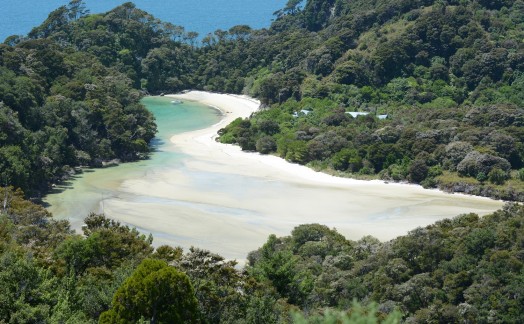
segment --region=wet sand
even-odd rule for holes
[[[355,240],[369,234],[383,240],[389,240],[419,226],[428,225],[440,219],[453,217],[462,213],[474,212],[483,215],[500,208],[504,203],[484,198],[446,193],[435,190],[426,190],[419,186],[404,184],[387,184],[380,181],[364,181],[335,177],[314,171],[306,167],[289,163],[277,157],[243,152],[236,146],[220,144],[215,141],[217,131],[239,116],[245,118],[258,109],[259,102],[247,97],[193,91],[179,95],[171,95],[176,99],[194,101],[220,109],[225,117],[220,122],[208,128],[175,135],[171,139],[174,150],[183,153],[181,163],[174,167],[164,167],[160,175],[138,177],[124,181],[119,188],[120,195],[103,200],[105,213],[110,217],[135,226],[144,231],[153,233],[157,244],[179,245],[186,248],[192,245],[211,250],[228,258],[244,259],[248,252],[262,246],[269,234],[288,235],[296,225],[308,223],[320,223],[336,229],[348,238]]]

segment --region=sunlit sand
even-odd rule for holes
[[[184,154],[181,165],[173,168],[164,168],[162,174],[138,177],[124,181],[118,190],[123,193],[116,197],[103,200],[104,210],[108,216],[136,226],[145,232],[153,232],[156,244],[180,245],[186,248],[193,245],[219,253],[228,258],[244,259],[248,252],[262,246],[269,234],[288,235],[295,226],[306,223],[320,223],[336,229],[350,239],[356,239],[369,234],[383,240],[389,240],[419,226],[424,226],[441,219],[455,216],[462,213],[474,212],[483,215],[500,208],[504,203],[484,198],[446,193],[435,190],[425,190],[419,186],[403,184],[388,184],[378,181],[362,181],[335,177],[314,171],[305,167],[289,163],[277,157],[243,152],[236,146],[220,144],[215,141],[217,131],[238,117],[247,117],[259,108],[259,102],[248,97],[193,91],[171,97],[181,100],[192,100],[221,109],[224,116],[221,122],[208,128],[176,135],[171,138],[173,147]]]

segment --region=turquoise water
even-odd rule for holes
[[[69,219],[73,228],[79,230],[88,212],[103,212],[109,217],[136,228],[145,234],[153,233],[155,246],[166,244],[187,248],[197,246],[232,259],[243,260],[249,252],[263,245],[269,234],[288,235],[296,225],[308,223],[320,223],[336,229],[351,240],[370,234],[386,241],[418,226],[424,226],[444,218],[467,212],[476,212],[482,215],[500,208],[502,202],[459,195],[450,195],[414,186],[368,182],[350,182],[343,184],[302,181],[300,175],[282,177],[283,170],[247,157],[248,152],[242,157],[198,141],[192,142],[199,154],[183,155],[170,140],[172,135],[213,125],[220,120],[220,112],[209,107],[189,102],[178,105],[171,104],[171,98],[151,97],[142,101],[156,115],[159,132],[153,144],[156,150],[150,159],[106,169],[88,170],[75,179],[59,188],[45,199],[56,219]]]
[[[69,219],[74,228],[79,228],[89,212],[103,212],[104,206],[100,202],[106,199],[119,196],[121,194],[117,188],[127,179],[139,179],[145,177],[149,177],[153,174],[161,174],[164,169],[180,168],[183,155],[175,150],[170,138],[175,134],[207,127],[216,123],[220,120],[221,113],[217,110],[201,104],[190,102],[175,105],[171,104],[171,99],[163,97],[148,97],[141,100],[155,116],[158,129],[158,133],[152,144],[155,151],[149,159],[131,163],[127,163],[114,167],[99,169],[88,169],[71,180],[56,187],[43,201],[49,205],[48,210],[58,219]]]
[[[196,31],[202,36],[219,29],[226,30],[235,25],[246,24],[254,28],[263,28],[269,26],[272,18],[272,13],[282,8],[288,0],[253,0],[249,1],[231,0],[226,1],[220,0],[194,0],[190,1],[178,0],[136,0],[132,1],[137,7],[150,13],[164,21],[183,26],[189,31]],[[0,5],[3,15],[0,25],[0,41],[13,34],[25,35],[34,27],[42,23],[51,11],[70,2],[67,0],[21,0],[17,1],[7,0],[0,0]],[[127,1],[119,0],[85,0],[86,4],[91,13],[99,13],[108,11]]]

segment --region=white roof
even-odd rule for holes
[[[350,114],[353,118],[355,118],[359,116],[363,116],[371,114],[368,112],[346,112],[346,114]],[[377,118],[382,120],[383,119],[387,119],[388,117],[387,113],[382,115],[378,115]]]
[[[369,114],[369,112],[346,112],[346,114],[350,114],[353,118],[355,118],[359,116],[364,116]]]

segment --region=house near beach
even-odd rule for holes
[[[357,118],[359,116],[365,116],[371,114],[368,112],[345,112],[345,113],[350,115],[354,118]],[[381,120],[383,120],[388,118],[388,115],[386,114],[380,114],[382,115],[377,115],[377,118]]]
[[[295,112],[293,113],[293,117],[297,118],[298,117],[302,115],[307,115],[313,111],[304,109],[302,110],[298,111],[300,112]]]

